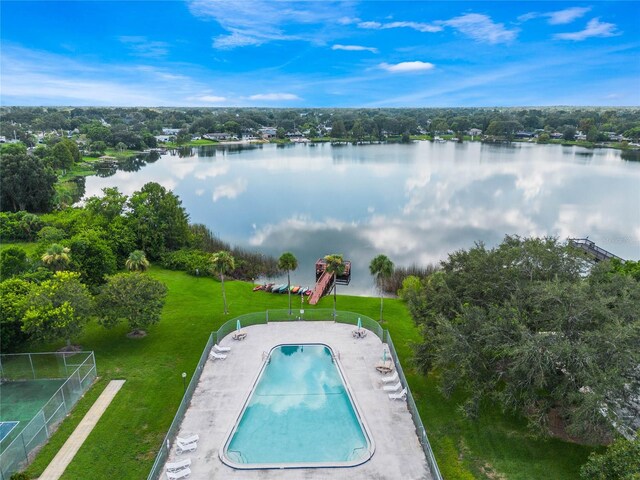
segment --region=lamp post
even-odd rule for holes
[[[187,376],[186,372],[184,372],[182,374],[183,384],[185,395],[186,393],[186,376]]]

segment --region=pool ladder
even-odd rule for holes
[[[248,463],[247,459],[244,456],[240,451],[228,449],[227,452],[232,453],[240,459],[239,463],[244,463],[244,464]]]
[[[347,459],[347,461],[356,460],[362,457],[362,455],[358,455],[358,456],[355,455],[357,451],[367,449],[366,445],[361,447],[357,447],[353,449],[351,453]]]
[[[270,364],[271,358],[268,352],[263,351],[262,354],[262,361],[265,362],[263,361],[267,360],[267,364]]]
[[[341,356],[339,351],[336,350],[334,354],[331,355],[332,362],[335,362],[337,360],[341,360]]]

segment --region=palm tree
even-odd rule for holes
[[[131,252],[128,258],[125,263],[125,265],[129,271],[137,271],[144,272],[149,267],[150,263],[146,258],[144,251],[140,250],[136,250]]]
[[[228,314],[225,290],[224,287],[224,274],[232,271],[235,267],[235,261],[233,256],[228,251],[220,251],[211,255],[210,261],[212,266],[212,270],[220,275],[222,290],[224,309],[224,315]]]
[[[277,264],[278,269],[287,271],[288,284],[289,316],[292,312],[291,301],[291,292],[290,271],[296,270],[298,266],[298,262],[295,256],[290,252],[284,252],[280,257]]]
[[[380,307],[380,321],[382,324],[383,318],[383,288],[382,281],[387,278],[390,277],[394,270],[394,263],[386,256],[381,254],[372,259],[370,265],[370,273],[374,276],[376,284],[379,290],[381,302]]]
[[[342,254],[331,254],[324,257],[324,259],[326,262],[326,271],[333,276],[334,298],[334,320],[336,315],[336,307],[337,287],[336,280],[337,276],[343,274],[345,269],[345,266]]]
[[[69,264],[70,260],[70,254],[69,256],[70,249],[59,244],[54,243],[47,249],[45,254],[42,255],[41,259],[45,265],[51,267],[55,271],[59,271],[63,270]]]

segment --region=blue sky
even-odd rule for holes
[[[0,6],[1,37],[0,104],[5,105],[223,106],[324,107],[537,106],[553,105],[640,106],[640,1],[551,2],[375,1],[325,2],[261,0],[116,1],[1,1]]]

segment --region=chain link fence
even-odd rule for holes
[[[390,354],[393,359],[398,375],[403,386],[407,391],[406,399],[408,408],[411,414],[416,430],[419,439],[427,460],[431,474],[434,480],[443,480],[429,441],[417,407],[405,376],[398,356],[391,338],[389,331],[385,330],[384,341],[387,345]]]
[[[19,433],[8,436],[0,441],[0,480],[8,480],[13,473],[25,468],[33,458],[37,449],[47,441],[60,423],[75,405],[82,395],[86,392],[97,376],[94,352],[78,352],[73,354],[67,353],[48,353],[6,354],[0,355],[0,376],[2,383],[20,382],[28,388],[28,382],[43,380],[66,379],[51,397]]]
[[[199,360],[194,373],[186,389],[183,397],[176,414],[163,441],[152,468],[148,476],[148,480],[156,480],[160,478],[163,472],[163,468],[171,449],[171,447],[178,433],[181,424],[199,381],[210,351],[215,343],[216,334],[215,332],[210,335],[203,352]],[[231,320],[224,325],[231,323]]]

